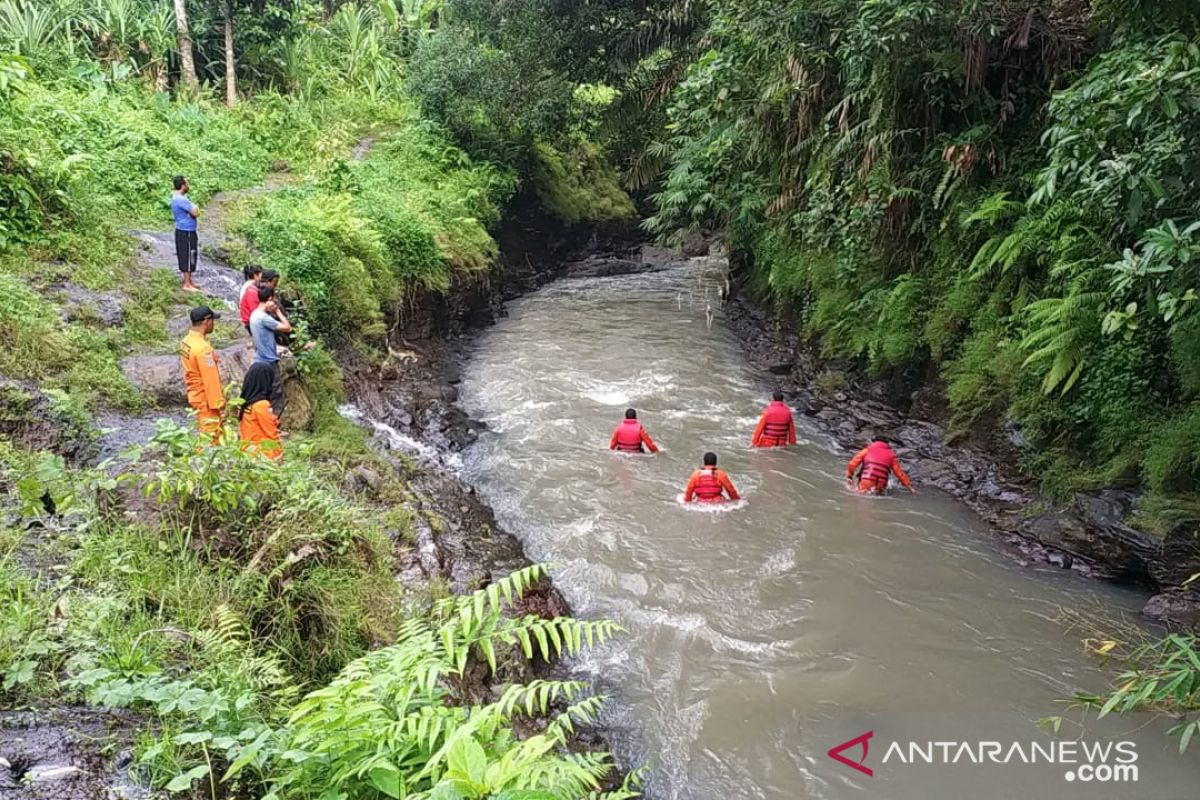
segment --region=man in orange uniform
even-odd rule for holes
[[[753,434],[752,447],[772,447],[792,445],[796,444],[796,433],[792,411],[783,403],[783,392],[776,390],[773,395],[773,400],[764,411]]]
[[[214,320],[219,317],[209,306],[198,306],[190,311],[192,327],[180,344],[181,363],[189,405],[196,410],[200,433],[212,436],[215,442],[221,435],[221,413],[225,403],[220,378],[216,353],[207,338],[214,328]]]
[[[273,461],[282,461],[283,453],[278,420],[269,402],[274,390],[275,370],[272,365],[259,362],[252,365],[245,375],[241,394],[242,404],[239,410],[239,432],[243,447],[248,451],[258,453]]]
[[[741,497],[725,472],[717,468],[717,455],[712,452],[706,452],[703,458],[703,466],[692,474],[685,491],[684,502],[689,503],[695,501],[710,503],[724,502],[726,498],[735,502]]]
[[[859,471],[857,491],[861,493],[870,492],[882,494],[887,491],[890,474],[895,474],[898,480],[911,492],[917,493],[909,478],[902,468],[895,453],[883,436],[874,436],[870,445],[857,453],[850,461],[847,470],[847,481],[852,487],[856,471]]]
[[[619,450],[623,452],[633,452],[640,453],[644,452],[657,453],[659,449],[638,420],[636,410],[630,407],[625,413],[625,418],[613,433],[610,442],[610,450]]]

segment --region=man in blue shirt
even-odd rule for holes
[[[197,221],[199,210],[187,197],[189,186],[185,177],[177,174],[173,179],[174,192],[170,204],[175,223],[175,245],[179,269],[183,276],[183,290],[195,293],[201,289],[193,283],[192,275],[196,268],[198,257]]]
[[[249,326],[255,349],[255,362],[270,364],[275,372],[270,402],[273,411],[277,417],[282,417],[284,406],[283,384],[279,363],[278,344],[276,334],[288,334],[294,330],[275,297],[275,289],[270,286],[260,286],[258,290],[259,304],[250,315]]]

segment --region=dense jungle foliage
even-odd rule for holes
[[[1196,265],[1199,197],[1200,40],[1194,3],[1041,1],[807,0],[791,3],[711,2],[695,10],[692,31],[662,62],[663,126],[650,132],[643,158],[665,164],[649,226],[657,233],[691,225],[725,229],[734,252],[749,262],[757,285],[794,312],[824,355],[858,362],[878,375],[941,387],[955,434],[1014,426],[1029,473],[1056,497],[1095,485],[1143,486],[1159,497],[1176,497],[1159,525],[1196,513],[1196,503],[1178,499],[1200,489],[1200,399]]]

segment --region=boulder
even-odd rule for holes
[[[1150,563],[1150,573],[1157,583],[1162,586],[1179,586],[1195,575],[1200,574],[1200,523],[1193,521],[1186,521],[1175,525],[1162,541],[1158,552]]]
[[[709,238],[706,234],[698,230],[687,230],[683,234],[680,240],[680,249],[686,257],[700,257],[709,255],[711,247]]]
[[[120,361],[121,369],[134,386],[160,403],[166,405],[187,405],[186,391],[183,382],[179,356],[175,353],[163,355],[131,356]],[[226,383],[234,382],[239,383],[253,360],[253,353],[243,343],[218,350],[217,355],[222,381]]]
[[[1158,553],[1158,543],[1151,537],[1133,529],[1122,522],[1122,499],[1099,493],[1077,496],[1074,509],[1053,509],[1024,520],[1017,526],[1020,533],[1044,544],[1094,562],[1116,579],[1147,584],[1153,583],[1148,566]]]
[[[64,283],[52,287],[62,304],[61,315],[66,322],[97,323],[109,327],[120,326],[124,321],[123,296],[117,292],[95,292],[70,283]]]
[[[314,411],[313,401],[305,387],[294,358],[285,358],[280,361],[281,366],[286,406],[281,421],[282,426],[288,430],[297,430],[306,429],[312,422]]]
[[[73,462],[85,461],[93,448],[94,432],[87,419],[71,413],[52,396],[34,386],[0,378],[0,435],[28,450],[49,450]]]
[[[79,766],[50,764],[48,765],[37,765],[28,769],[22,778],[29,783],[46,783],[64,780],[82,774],[83,770]]]
[[[178,354],[127,357],[120,362],[121,369],[134,386],[163,406],[186,406],[187,401]],[[286,428],[299,429],[309,426],[313,415],[313,404],[300,378],[294,358],[285,357],[280,362],[284,384],[284,391],[286,406],[282,422]],[[246,371],[253,362],[253,351],[241,343],[217,350],[222,383],[240,385]]]
[[[1200,592],[1183,589],[1172,589],[1151,597],[1142,610],[1142,614],[1152,619],[1179,624],[1200,632]]]

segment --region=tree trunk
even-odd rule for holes
[[[234,50],[232,7],[232,0],[226,0],[223,4],[224,22],[224,43],[226,98],[227,106],[232,108],[237,100],[236,76]]]
[[[181,77],[185,86],[189,92],[195,93],[198,88],[198,82],[192,52],[192,42],[189,31],[186,7],[186,0],[174,0],[174,8],[177,25],[178,45],[180,60]]]

